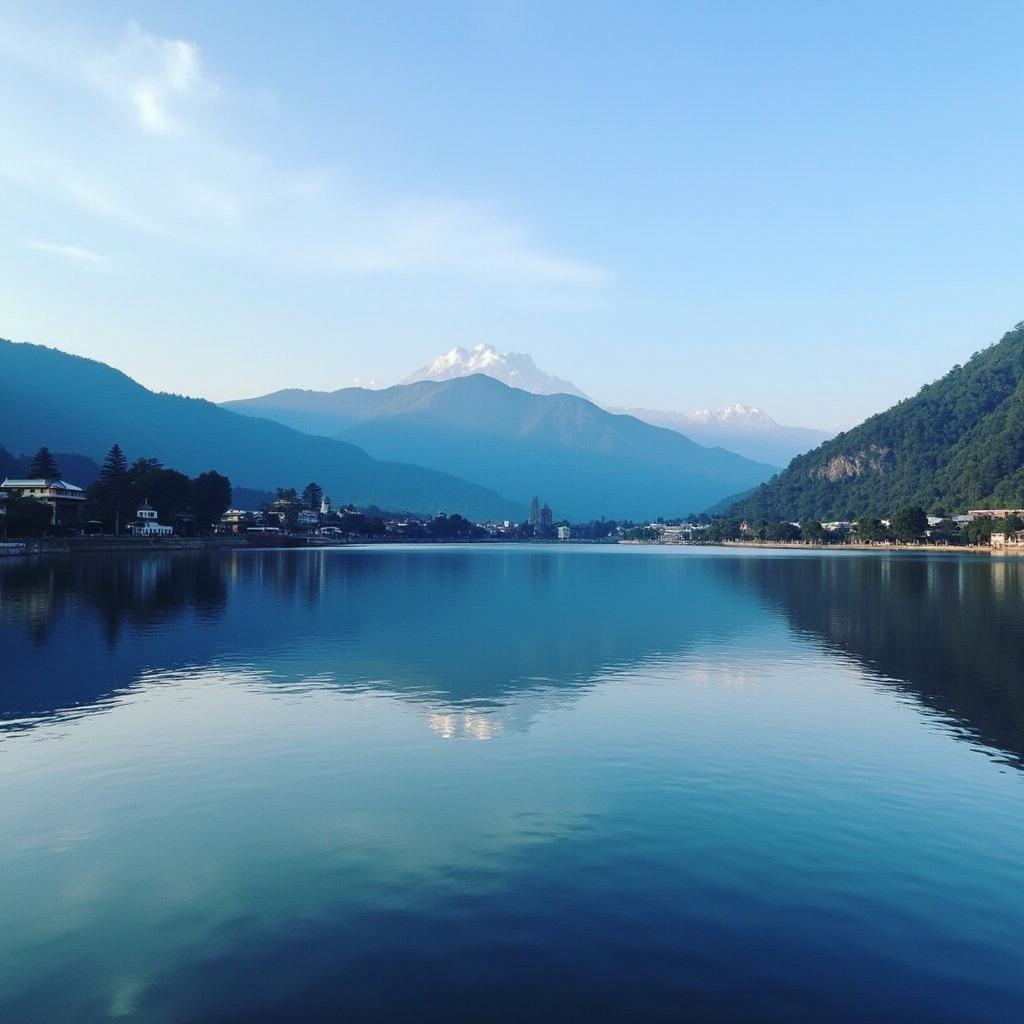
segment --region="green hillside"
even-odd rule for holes
[[[271,490],[279,486],[301,487],[312,479],[319,482],[334,501],[431,513],[441,509],[479,518],[523,517],[527,506],[466,480],[415,465],[375,460],[357,446],[337,440],[303,434],[275,422],[239,415],[206,401],[150,391],[111,367],[49,348],[0,340],[0,440],[10,451],[31,452],[43,444],[57,451],[75,451],[100,461],[114,441],[131,457],[153,457],[190,475],[213,468],[227,474],[236,486]]]
[[[971,507],[1024,507],[1024,326],[1022,322],[995,344],[905,400],[793,461],[783,472],[732,507],[731,514],[756,519],[845,519],[864,514],[882,516],[899,507],[913,505],[950,512]]]

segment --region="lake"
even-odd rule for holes
[[[1024,562],[980,556],[520,545],[61,556],[0,562],[0,1021],[94,1021],[547,1020],[1019,1022],[1024,994]]]

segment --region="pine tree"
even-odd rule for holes
[[[101,467],[95,487],[99,501],[109,516],[112,513],[115,535],[119,535],[120,520],[123,507],[129,496],[130,480],[127,460],[120,446],[116,442],[108,453]]]
[[[57,479],[60,475],[58,467],[53,455],[46,446],[40,448],[32,460],[28,474],[32,478],[41,478],[47,480]]]
[[[128,462],[119,445],[115,443],[109,451],[99,472],[99,480],[106,484],[125,479],[128,471]]]

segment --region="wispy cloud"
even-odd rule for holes
[[[188,41],[156,37],[143,31],[137,23],[132,22],[118,45],[111,51],[86,60],[83,67],[84,77],[114,101],[125,106],[143,130],[159,134],[184,132],[183,110],[191,104],[217,96],[218,88],[202,68],[198,46]]]
[[[112,267],[112,262],[108,257],[87,248],[74,245],[52,243],[40,241],[31,241],[26,244],[31,249],[46,253],[54,254],[97,268],[108,269]]]
[[[464,271],[471,270],[474,276],[532,281],[576,287],[593,287],[606,284],[611,276],[602,268],[544,253],[531,242],[528,232],[485,203],[420,201],[390,207],[375,206],[369,216],[353,216],[348,233],[327,243],[319,255],[325,269],[354,274]]]
[[[67,32],[45,39],[0,28],[0,54],[32,74],[19,77],[18,99],[7,98],[5,156],[0,162],[0,178],[49,199],[69,204],[100,222],[195,246],[233,261],[258,261],[285,272],[332,276],[445,275],[509,286],[580,290],[600,289],[613,279],[607,268],[551,250],[534,231],[493,200],[420,194],[387,195],[367,183],[371,177],[350,167],[290,166],[266,148],[243,141],[268,135],[267,119],[275,116],[264,92],[245,93],[215,76],[194,41],[157,37],[133,22],[119,39],[103,48]]]

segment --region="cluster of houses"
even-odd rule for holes
[[[351,505],[336,510],[331,507],[330,499],[325,497],[321,502],[318,510],[302,507],[295,501],[283,499],[274,501],[265,510],[229,509],[222,515],[214,531],[224,534],[257,534],[295,533],[325,537],[339,536],[347,532],[342,524],[345,517],[357,514],[358,510]],[[421,525],[418,519],[409,517],[404,519],[393,518],[384,522],[388,532],[399,534],[414,531],[415,527]]]
[[[48,508],[50,513],[49,525],[54,528],[71,529],[82,529],[100,525],[83,522],[83,511],[86,499],[85,489],[73,483],[57,478],[5,478],[0,485],[0,515],[5,515],[7,503],[16,499],[30,499]],[[175,531],[173,526],[159,523],[157,511],[145,500],[140,508],[135,510],[135,518],[125,525],[126,532],[135,536],[148,537],[169,536]],[[189,527],[191,518],[187,512],[177,516],[179,528],[185,530]]]
[[[351,506],[332,511],[330,500],[326,497],[321,500],[319,510],[302,507],[295,501],[283,499],[276,500],[264,510],[251,510],[232,508],[224,512],[215,528],[215,532],[223,534],[267,534],[293,532],[323,536],[340,535],[345,532],[340,525],[343,516],[357,511]]]
[[[949,517],[927,516],[928,528],[925,532],[925,537],[930,536],[931,530],[948,521],[953,523],[957,528],[961,528],[971,522],[979,515],[990,515],[989,509],[982,512],[974,511],[967,514]],[[821,522],[823,530],[837,540],[847,538],[856,532],[856,522],[848,520]],[[740,534],[746,537],[754,536],[758,527],[745,519],[740,525]],[[1005,512],[998,510],[991,510],[991,518],[1000,518]],[[889,528],[892,520],[884,518],[879,520],[884,527]],[[800,522],[794,522],[790,524],[799,528]]]
[[[972,509],[963,514],[946,517],[927,515],[927,527],[924,534],[925,538],[931,538],[934,532],[943,524],[950,523],[959,531],[976,520],[985,519],[995,521],[1008,519],[1014,517],[1024,519],[1024,509],[1002,509]],[[996,547],[1024,547],[1024,531],[1007,533],[994,531],[991,535],[991,546]],[[848,521],[821,523],[826,532],[838,537],[848,537],[855,532],[855,523]],[[884,518],[879,521],[886,528],[890,527],[891,520]],[[741,529],[745,526],[750,524],[742,524]]]
[[[952,524],[958,531],[978,519],[1001,520],[1016,517],[1024,520],[1024,509],[972,509],[963,514],[947,517],[928,515],[925,539],[946,534],[938,529]],[[687,521],[668,524],[659,521],[648,523],[648,529],[657,534],[663,543],[699,543],[711,527],[711,522]],[[851,520],[821,522],[822,528],[833,542],[856,539],[856,523]],[[1024,530],[1015,532],[992,532],[991,543],[993,548],[1024,548]],[[755,538],[759,532],[759,525],[745,519],[739,525],[739,535],[744,538]],[[888,529],[892,523],[890,519],[880,519],[881,524]],[[791,526],[800,527],[800,523],[794,521]]]
[[[215,532],[222,534],[267,533],[283,532],[289,529],[288,514],[282,510],[255,511],[240,509],[228,509],[221,517],[219,523],[215,525]],[[301,509],[295,515],[294,527],[303,532],[316,532],[335,529],[340,533],[340,529],[322,524],[321,515],[307,509]]]
[[[330,500],[324,497],[318,510],[298,506],[295,501],[277,500],[264,511],[228,509],[215,527],[219,533],[302,533],[324,537],[339,536],[349,532],[342,524],[346,516],[358,514],[351,506],[332,511]],[[0,516],[4,514],[6,504],[13,499],[28,498],[49,508],[51,526],[61,528],[88,528],[93,525],[81,522],[86,493],[83,488],[64,479],[26,478],[5,478],[0,486]],[[135,512],[135,517],[124,526],[127,533],[141,537],[164,537],[176,532],[189,532],[190,523],[183,521],[171,525],[160,522],[157,511],[146,500]],[[665,543],[700,543],[711,523],[698,521],[669,523],[651,522],[648,527]],[[926,538],[941,524],[962,528],[978,519],[1004,520],[1014,516],[1024,520],[1024,509],[971,509],[967,513],[946,518],[927,516]],[[422,536],[430,520],[411,516],[388,518],[383,523],[386,534],[397,538]],[[552,510],[535,497],[531,503],[530,523],[536,527],[552,528],[559,541],[569,541],[573,535],[571,527],[565,524],[552,527]],[[515,538],[519,527],[512,520],[478,523],[492,539]],[[837,542],[856,535],[856,523],[841,520],[821,523],[824,531]],[[1024,548],[1024,532],[993,532],[991,539],[992,548]],[[739,526],[740,536],[753,537],[757,531],[755,524],[744,520]],[[889,527],[889,520],[881,519],[882,526]]]
[[[262,510],[231,508],[225,511],[213,528],[219,534],[302,534],[327,538],[360,532],[353,528],[353,518],[360,514],[352,505],[333,510],[329,498],[323,497],[318,508],[307,508],[293,496],[276,499]],[[0,485],[0,534],[5,534],[7,504],[18,499],[32,499],[49,509],[49,526],[57,530],[95,534],[103,533],[103,524],[85,518],[86,493],[83,487],[60,478],[7,478]],[[171,523],[161,521],[158,511],[146,499],[120,527],[119,533],[142,538],[156,538],[195,532],[190,512],[177,513]],[[552,507],[535,496],[531,502],[528,521],[538,535],[565,542],[574,538],[573,529],[565,523],[554,525]],[[383,528],[387,535],[396,538],[418,539],[427,535],[431,517],[404,516],[383,518]],[[522,539],[522,526],[512,520],[476,522],[489,539]],[[381,523],[376,521],[373,533],[380,534]]]
[[[672,543],[685,543],[700,540],[704,532],[709,529],[710,523],[685,522],[673,525],[650,524],[650,529],[659,530],[664,541]]]
[[[223,534],[244,534],[301,533],[323,537],[340,536],[348,532],[342,525],[344,517],[358,513],[351,505],[334,511],[328,498],[324,498],[318,510],[298,506],[294,501],[276,500],[264,511],[231,508],[222,515],[214,531]],[[5,478],[0,486],[0,518],[5,514],[7,502],[20,498],[29,498],[46,506],[50,512],[50,527],[101,532],[101,524],[85,522],[83,514],[86,498],[85,489],[62,479],[33,479]],[[175,533],[190,532],[187,514],[176,517],[174,525],[160,522],[157,510],[146,500],[122,528],[126,534],[141,537],[165,537]],[[422,536],[430,519],[410,516],[384,519],[384,526],[388,536],[412,538]],[[573,535],[569,525],[552,526],[552,510],[534,498],[531,506],[530,523],[536,527],[553,528],[559,541],[569,541]],[[515,537],[519,528],[514,521],[504,520],[476,524],[484,529],[488,537],[498,539]]]
[[[351,505],[334,511],[329,499],[324,497],[318,510],[304,507],[294,500],[277,499],[262,511],[231,508],[223,514],[214,529],[221,534],[299,533],[324,537],[338,536],[350,532],[342,525],[345,518],[359,513]],[[0,484],[0,518],[5,526],[7,505],[18,499],[30,499],[49,509],[49,526],[57,529],[101,534],[103,527],[99,522],[86,522],[83,513],[86,502],[86,493],[83,487],[60,478],[8,478]],[[133,536],[153,538],[192,532],[191,516],[187,512],[176,515],[173,524],[161,522],[158,512],[146,499],[134,512],[134,518],[121,525],[122,531]],[[565,542],[572,538],[571,528],[564,524],[554,527],[551,507],[534,496],[530,505],[529,523],[536,529]],[[386,534],[397,537],[422,537],[430,519],[409,516],[384,519]],[[478,523],[489,538],[498,539],[519,537],[520,526],[511,520]]]
[[[993,549],[1024,549],[1024,531],[1015,531],[1013,532],[992,532],[991,537],[991,545]],[[968,514],[973,518],[1007,519],[1013,516],[1024,521],[1024,509],[1000,509],[996,510],[973,510]]]
[[[343,525],[346,517],[358,514],[358,510],[350,505],[334,511],[328,498],[324,498],[318,511],[296,506],[295,501],[277,500],[263,510],[228,509],[221,517],[214,531],[223,534],[257,534],[297,533],[327,538],[340,536],[351,532]],[[387,535],[396,538],[418,538],[423,536],[430,522],[429,518],[412,516],[386,518],[382,520]],[[481,522],[476,524],[492,539],[511,539],[517,536],[518,525],[511,520]],[[572,537],[571,527],[563,524],[553,528],[559,541],[569,541]],[[538,511],[538,525],[551,526],[551,510],[545,505]]]

